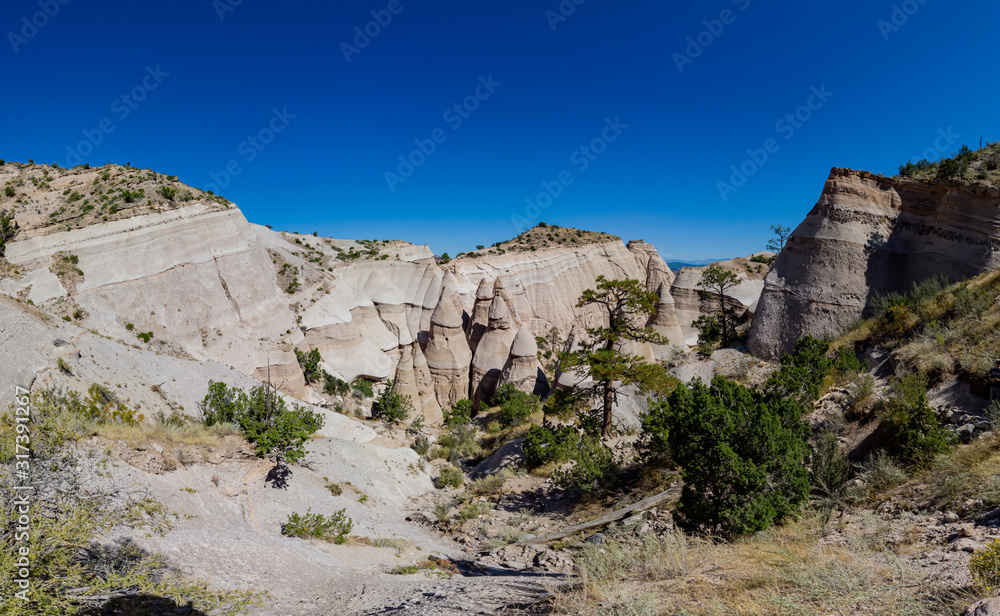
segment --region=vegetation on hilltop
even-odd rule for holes
[[[477,247],[476,251],[458,254],[455,258],[473,258],[484,255],[503,254],[507,252],[520,252],[533,251],[557,247],[577,247],[590,244],[617,241],[622,241],[619,237],[601,232],[594,232],[552,225],[543,222],[509,240],[497,242],[488,248],[481,245]]]
[[[934,161],[923,159],[915,162],[908,161],[899,167],[899,176],[923,180],[950,180],[981,184],[995,188],[1000,187],[1000,141],[995,141],[978,150],[972,150],[964,144],[955,155]]]
[[[184,185],[177,177],[161,174],[154,171],[110,164],[100,167],[82,165],[69,169],[56,166],[6,162],[0,166],[0,181],[4,187],[0,199],[0,207],[10,210],[23,229],[38,229],[71,230],[85,227],[92,224],[174,209],[192,201],[210,202],[220,207],[228,207],[231,203],[223,197]]]

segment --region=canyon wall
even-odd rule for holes
[[[816,205],[793,233],[766,278],[748,343],[750,352],[772,360],[788,350],[803,336],[835,336],[844,332],[862,313],[875,292],[905,291],[918,281],[937,275],[956,281],[996,267],[1000,262],[1000,191],[984,186],[886,177],[863,171],[834,168]]]

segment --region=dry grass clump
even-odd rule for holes
[[[876,614],[883,616],[947,613],[957,613],[969,603],[971,597],[955,597],[933,582],[921,584],[916,574],[870,536],[848,536],[847,546],[823,542],[825,516],[815,515],[735,543],[728,544],[677,534],[665,537],[645,536],[637,546],[613,540],[602,546],[587,546],[576,560],[583,585],[573,591],[559,591],[555,604],[558,614],[615,614],[628,615],[683,614],[690,616],[776,615]]]
[[[906,294],[892,293],[875,297],[868,309],[876,315],[858,322],[831,346],[838,348],[857,344],[897,349],[897,357],[911,371],[919,373],[930,383],[938,383],[950,376],[958,376],[984,392],[987,386],[986,376],[994,360],[1000,356],[1000,341],[994,333],[1000,328],[1000,307],[995,299],[1000,293],[1000,271],[984,274],[955,285],[934,277],[917,284]]]
[[[215,448],[223,448],[236,445],[245,441],[237,427],[229,423],[220,423],[207,428],[199,422],[193,422],[180,424],[158,421],[152,424],[127,425],[119,424],[96,424],[92,426],[92,434],[112,440],[122,440],[132,449],[147,448],[154,442],[167,447],[181,444]]]

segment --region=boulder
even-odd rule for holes
[[[523,449],[523,436],[505,444],[492,455],[478,464],[469,474],[471,479],[478,479],[485,476],[492,475],[499,472],[505,468],[523,466],[525,459],[525,455]]]
[[[975,602],[966,609],[962,616],[1000,616],[1000,598],[996,597],[991,597]]]

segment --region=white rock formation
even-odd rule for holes
[[[464,334],[462,316],[455,307],[453,296],[447,297],[443,296],[431,316],[429,338],[425,351],[426,359],[434,385],[436,398],[440,407],[449,408],[459,400],[468,397],[470,368],[473,355]]]
[[[534,337],[527,327],[521,327],[517,332],[512,343],[508,359],[503,369],[500,380],[499,385],[512,384],[518,389],[527,393],[531,393],[540,397],[545,397],[549,391],[549,387],[538,360],[538,347]]]

